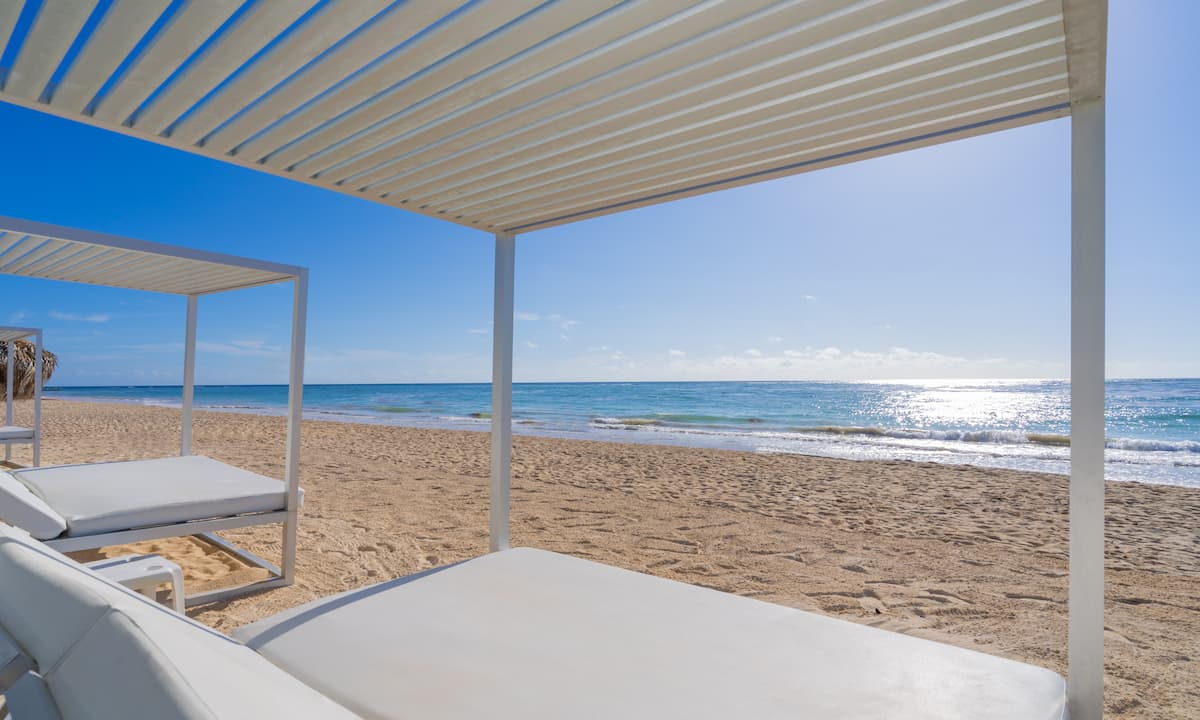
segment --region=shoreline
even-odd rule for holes
[[[762,427],[759,421],[742,425],[677,425],[665,418],[627,418],[593,417],[587,426],[557,425],[517,416],[513,424],[513,435],[546,438],[699,449],[714,449],[847,460],[907,461],[1069,476],[1070,435],[1029,431],[943,431],[865,426]],[[1105,470],[1107,480],[1200,489],[1200,441],[1161,441],[1152,439],[1108,437]],[[412,410],[356,411],[308,406],[302,419],[360,425],[476,432],[489,432],[491,413],[479,412],[458,416]],[[86,403],[180,410],[180,403],[130,398],[49,398],[45,402]],[[287,408],[268,405],[194,405],[195,411],[285,418]]]
[[[959,645],[1064,671],[1066,658],[1067,486],[1064,476],[957,465],[839,459],[519,435],[513,443],[512,541]],[[301,469],[306,498],[299,528],[298,581],[295,585],[188,612],[201,622],[225,631],[309,600],[486,553],[489,435],[477,432],[305,420]],[[1109,481],[1107,488],[1107,710],[1113,718],[1186,718],[1200,715],[1200,662],[1194,640],[1200,636],[1200,491],[1171,486]],[[45,407],[45,464],[153,457],[178,453],[179,411],[171,408],[59,401]],[[278,416],[196,411],[195,451],[272,477],[282,476],[285,422]],[[188,585],[197,590],[236,576],[239,569],[183,540],[154,543],[154,549],[184,564]],[[275,560],[280,552],[279,531],[268,526],[222,533],[261,556]]]

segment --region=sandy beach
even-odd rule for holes
[[[976,649],[1066,671],[1067,487],[1063,476],[932,464],[833,460],[814,457],[519,437],[514,448],[513,541]],[[487,434],[313,421],[304,425],[302,469],[307,501],[302,515],[297,585],[190,611],[193,618],[224,631],[309,600],[486,552]],[[1108,483],[1106,703],[1110,718],[1195,718],[1200,710],[1200,492],[1177,487]],[[43,464],[157,457],[178,451],[179,411],[167,408],[46,401],[44,419]],[[275,477],[282,474],[284,419],[275,417],[199,412],[195,432],[196,452]],[[141,545],[183,563],[190,589],[215,587],[253,572],[197,541],[175,540]],[[269,559],[278,559],[281,541],[275,527],[228,532],[229,537]],[[15,460],[27,463],[28,449],[16,448]]]

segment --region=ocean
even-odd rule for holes
[[[1069,470],[1069,384],[1063,381],[986,380],[811,382],[722,382],[524,383],[514,386],[514,429],[516,433],[544,436],[733,449],[767,453],[796,453],[838,458],[924,461],[1060,473]],[[1113,380],[1107,383],[1107,478],[1200,487],[1200,379]],[[490,390],[488,384],[414,384],[410,385],[307,385],[304,400],[306,418],[483,431],[489,428]],[[197,408],[282,415],[286,405],[286,386],[197,386],[195,400]],[[179,386],[69,387],[48,389],[47,397],[179,406],[181,393]]]

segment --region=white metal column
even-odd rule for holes
[[[489,522],[490,552],[508,549],[510,543],[510,499],[512,432],[512,383],[515,273],[515,234],[496,234],[495,263],[493,350],[490,497]]]
[[[1069,648],[1068,693],[1071,720],[1099,720],[1103,713],[1104,548],[1105,340],[1105,110],[1102,98],[1073,107],[1071,129],[1072,140],[1071,379],[1071,445],[1069,581]]]
[[[308,282],[307,269],[294,279],[292,331],[290,358],[286,450],[284,478],[287,490],[286,503],[287,518],[283,530],[283,554],[281,566],[284,581],[287,585],[294,582],[298,540],[299,486],[299,470],[301,450],[301,432]]]
[[[190,294],[187,298],[187,308],[185,338],[185,350],[183,380],[182,415],[181,422],[181,455],[186,456],[191,454],[193,433],[193,407],[194,391],[198,297]]]
[[[43,332],[39,329],[35,335],[34,402],[34,410],[33,467],[40,467],[41,420],[42,408],[41,404],[43,384]]]
[[[10,340],[7,344],[6,379],[6,404],[5,425],[13,425],[14,370],[14,357],[16,346],[15,340]],[[5,443],[5,462],[11,462],[12,447],[11,443]]]

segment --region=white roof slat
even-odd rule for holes
[[[196,144],[215,129],[278,84],[336,44],[391,4],[394,0],[331,0],[317,10],[319,15],[288,36],[247,69],[240,73],[173,128],[171,134],[173,139],[184,144]]]
[[[656,194],[644,195],[605,205],[592,205],[573,208],[570,213],[552,217],[531,219],[525,218],[508,226],[504,232],[528,232],[676,200],[705,194],[717,189],[735,188],[768,180],[894,154],[900,150],[913,150],[980,135],[1038,123],[1050,119],[1067,117],[1070,113],[1069,108],[1063,107],[1051,111],[1022,113],[984,121],[971,125],[958,124],[942,132],[933,132],[829,155],[824,155],[780,166],[770,166],[757,171],[731,176],[725,173],[718,179]],[[492,231],[497,231],[498,225],[491,225]]]
[[[5,92],[35,100],[39,99],[78,34],[95,8],[97,0],[44,0],[22,45],[4,88]]]
[[[243,0],[187,0],[186,4],[173,15],[165,27],[152,40],[137,59],[98,102],[92,116],[98,120],[120,126],[124,124],[138,107],[199,48],[202,44],[236,12]]]
[[[116,257],[110,259],[102,265],[83,265],[57,279],[92,284],[108,283],[120,287],[125,287],[124,283],[125,279],[138,273],[166,266],[172,262],[172,258],[147,255],[126,250]]]
[[[901,123],[903,131],[921,134],[949,129],[949,125],[925,129],[925,125],[945,118],[956,124],[975,122],[980,112],[996,112],[1003,115],[1066,103],[1066,91],[1062,88],[1065,73],[1014,89],[1007,88],[977,97],[963,98],[939,104],[915,109],[850,126],[834,121],[824,124],[825,133],[811,134],[807,128],[797,133],[781,133],[779,137],[769,136],[699,151],[643,167],[631,172],[602,175],[569,185],[564,189],[513,202],[511,206],[530,216],[557,215],[563,211],[563,205],[587,201],[603,204],[614,201],[631,190],[653,194],[678,185],[690,185],[707,180],[706,170],[716,165],[729,167],[732,163],[790,165],[795,148],[803,148],[804,154],[825,155],[836,153],[842,146],[879,144],[879,127],[893,127]],[[512,219],[502,211],[497,211],[497,223]],[[1013,109],[1013,103],[1024,103],[1019,109]]]
[[[11,273],[25,274],[26,268],[65,249],[70,249],[66,242],[54,239],[46,239],[41,245],[31,252],[27,253],[18,260],[0,266],[0,271]]]
[[[453,8],[432,2],[406,2],[392,8],[355,36],[355,41],[336,48],[314,65],[287,79],[246,111],[204,140],[205,147],[222,154],[232,152],[250,161],[256,161],[275,148],[311,128],[307,127],[296,131],[272,126],[289,114],[388,53]],[[461,5],[466,0],[454,0],[453,6]]]
[[[290,278],[283,276],[265,277],[258,273],[242,271],[226,273],[222,275],[213,274],[198,282],[190,275],[185,275],[174,280],[174,292],[180,294],[209,294],[234,289],[241,289],[279,282]]]
[[[162,134],[195,104],[229,77],[242,65],[262,49],[264,44],[272,41],[315,5],[318,0],[274,0],[254,3],[248,11],[238,16],[232,26],[224,30],[214,43],[205,48],[202,55],[191,63],[181,74],[173,79],[168,87],[140,112],[133,126],[155,135]]]
[[[10,249],[24,238],[26,234],[15,232],[0,231],[0,261]]]
[[[17,242],[11,245],[2,253],[0,253],[0,272],[4,272],[7,267],[17,264],[24,257],[46,243],[49,239],[36,235],[23,235]]]
[[[0,341],[5,343],[24,339],[36,335],[38,329],[34,328],[12,327],[0,327]]]
[[[223,283],[229,274],[240,270],[221,266],[205,266],[201,268],[197,264],[176,258],[171,258],[160,265],[140,267],[125,273],[118,279],[122,282],[145,286],[152,285],[163,288],[166,292],[178,292],[177,288],[186,282],[200,286],[206,286],[211,282]],[[246,274],[254,274],[253,270]]]
[[[591,49],[657,18],[666,17],[690,4],[687,0],[638,0],[621,5],[619,0],[591,0],[551,5],[508,26],[483,43],[466,50],[462,56],[426,72],[412,87],[404,84],[385,93],[367,107],[359,109],[309,137],[265,159],[271,167],[292,169],[306,175],[313,175],[383,142],[393,142],[429,119],[445,116],[477,98],[493,97],[554,66],[575,53]]]
[[[52,275],[45,273],[37,275],[50,279],[58,279],[76,282],[83,282],[82,277],[99,277],[102,272],[114,272],[135,262],[144,262],[148,260],[138,254],[122,249],[112,249],[111,252],[96,256],[89,262],[73,263],[62,268],[56,273]]]
[[[23,274],[35,277],[57,272],[67,272],[75,265],[86,262],[97,262],[102,256],[116,251],[107,248],[90,246],[74,246],[72,252],[58,255],[54,258],[43,261],[24,269]]]
[[[893,122],[910,112],[931,107],[948,107],[938,103],[951,98],[978,98],[1008,92],[1023,96],[1039,94],[1033,88],[1061,90],[1066,72],[1059,57],[1051,57],[1012,69],[946,86],[941,82],[926,81],[924,91],[907,87],[884,94],[881,99],[868,94],[855,103],[843,103],[833,108],[805,108],[756,123],[757,132],[752,143],[745,140],[732,126],[713,134],[707,126],[678,143],[638,155],[622,155],[607,163],[580,163],[574,172],[553,171],[546,174],[556,180],[523,185],[521,190],[506,194],[482,192],[456,200],[438,200],[452,212],[470,215],[502,209],[506,204],[522,205],[546,195],[561,195],[568,190],[585,186],[593,187],[600,181],[631,177],[668,166],[679,166],[730,146],[725,138],[730,138],[741,153],[756,146],[774,144],[787,137],[799,138],[798,142],[814,142],[829,131],[859,127],[864,118],[874,118],[873,123]],[[734,116],[727,125],[736,125],[742,118]],[[1014,81],[1020,78],[1032,79],[1014,86]]]
[[[518,150],[494,155],[501,163],[507,158],[523,158],[516,166],[509,160],[507,170],[491,178],[483,167],[469,168],[476,194],[511,186],[512,177],[522,177],[521,187],[530,191],[548,174],[561,182],[582,171],[570,167],[586,164],[589,172],[598,172],[613,164],[673,151],[693,143],[728,134],[764,133],[768,123],[821,119],[815,112],[837,117],[853,110],[869,112],[872,107],[884,107],[907,96],[919,97],[961,82],[991,80],[993,75],[1029,64],[1055,60],[1065,72],[1061,59],[1061,32],[1057,21],[1049,20],[1017,33],[1005,33],[947,48],[941,46],[900,64],[886,64],[869,57],[850,68],[834,68],[835,72],[814,68],[777,87],[708,104],[682,108],[676,113],[645,111],[634,126],[609,122],[567,131],[557,138],[547,138],[542,152]],[[438,202],[453,202],[464,193],[445,193],[454,181],[427,182],[426,196],[440,192]],[[417,202],[424,200],[423,194],[406,189],[406,199]],[[511,190],[489,198],[497,202],[514,194]],[[857,74],[845,77],[842,70],[858,70]]]
[[[445,158],[478,143],[516,130],[542,126],[547,118],[563,112],[577,112],[579,106],[610,105],[609,95],[697,67],[713,59],[715,46],[733,47],[726,53],[744,57],[755,50],[762,61],[803,44],[803,36],[846,22],[845,17],[861,10],[857,7],[847,10],[839,0],[820,0],[805,3],[794,0],[763,7],[764,3],[752,2],[690,8],[680,17],[670,17],[608,42],[543,74],[505,88],[477,101],[455,105],[452,112],[412,131],[376,154],[339,171],[335,178],[354,188],[367,187],[395,175],[397,165],[411,166],[434,154]],[[905,7],[918,5],[920,0],[893,0],[892,4],[866,3],[864,13],[904,12]],[[773,37],[774,47],[763,49],[766,39],[748,43],[747,38]]]
[[[686,171],[645,177],[638,184],[611,187],[605,192],[594,193],[592,188],[585,188],[573,197],[584,199],[574,204],[568,200],[546,205],[531,204],[490,218],[497,228],[507,230],[556,224],[582,206],[587,213],[594,208],[624,207],[646,197],[684,196],[691,188],[702,188],[732,170],[740,174],[734,178],[782,174],[796,166],[840,160],[845,153],[859,154],[895,152],[897,145],[909,146],[919,140],[960,133],[963,137],[988,131],[991,125],[1010,119],[1015,120],[1045,114],[1060,117],[1068,114],[1066,90],[1057,90],[1012,102],[986,103],[982,109],[949,116],[938,116],[937,120],[915,121],[907,125],[871,133],[849,131],[841,136],[831,136],[828,143],[815,147],[806,144],[773,146],[748,156],[736,154],[722,162],[721,157],[710,161],[706,167],[689,167]]]
[[[593,0],[586,2],[549,4],[539,8],[537,0],[512,0],[501,4],[479,3],[469,6],[364,75],[307,109],[293,121],[316,129],[269,154],[265,161],[270,166],[279,167],[355,142],[355,134],[407,107],[428,102],[428,97],[467,78],[496,61],[492,48],[512,45],[511,35],[517,35],[522,46],[539,42],[597,12],[598,3]],[[500,34],[494,31],[509,22],[517,23]],[[606,6],[618,0],[599,0]],[[395,84],[396,77],[405,79]]]
[[[0,3],[0,55],[3,54],[22,11],[24,4],[23,0],[14,0],[14,1]],[[1,83],[4,77],[0,77]]]
[[[538,147],[521,141],[534,135],[542,141],[565,129],[589,127],[605,120],[634,127],[639,118],[661,117],[698,107],[722,98],[739,99],[759,87],[772,94],[785,94],[778,86],[789,77],[807,77],[826,67],[845,66],[865,57],[861,65],[886,64],[891,42],[914,46],[924,33],[935,33],[929,44],[950,45],[954,34],[937,30],[950,23],[981,21],[996,12],[979,13],[982,7],[952,0],[932,4],[918,0],[904,0],[824,12],[806,21],[801,18],[769,15],[760,23],[725,29],[721,32],[739,31],[758,40],[744,45],[728,38],[719,45],[732,47],[724,53],[712,54],[710,38],[700,38],[670,48],[669,57],[629,65],[620,72],[531,106],[494,117],[488,125],[480,124],[455,134],[443,134],[443,141],[425,144],[404,158],[405,165],[420,165],[435,155],[443,158],[458,152],[496,156],[511,147]],[[369,187],[371,195],[393,190],[370,187],[388,174],[377,171],[353,180],[352,187]],[[1053,0],[1031,0],[1043,6],[1054,6]],[[1032,16],[1046,14],[1036,8],[1025,11]],[[890,57],[903,57],[906,50],[902,47]],[[665,65],[669,73],[655,72]],[[771,33],[772,27],[785,28]]]
[[[143,241],[7,217],[0,217],[0,273],[160,292],[184,294],[202,294],[278,282],[300,277],[306,271],[298,267]]]
[[[684,109],[674,114],[649,112],[631,122],[608,121],[580,127],[572,126],[545,137],[536,149],[521,147],[504,152],[466,153],[439,161],[436,166],[418,165],[419,171],[380,185],[378,191],[401,194],[412,202],[422,202],[438,195],[450,201],[514,186],[534,184],[540,179],[592,161],[602,166],[655,151],[663,151],[708,135],[745,132],[780,118],[805,116],[826,109],[831,114],[897,98],[907,93],[918,94],[984,74],[989,75],[1029,63],[1061,57],[1061,34],[1053,20],[1022,31],[994,36],[983,41],[925,54],[909,61],[880,66],[869,58],[856,65],[799,73],[783,83],[732,98]]]
[[[32,47],[30,34],[61,39],[54,47],[79,47],[78,67],[65,67],[60,87],[35,97],[0,88],[1,100],[291,179],[488,231],[520,232],[1068,115],[1075,106],[1103,97],[1107,25],[1105,0],[402,0],[173,0],[135,43],[138,27],[118,34],[114,18],[136,0],[108,0],[82,25],[50,10],[66,0],[45,0],[37,21],[14,31],[11,43]],[[70,264],[56,252],[25,269],[59,271]],[[0,4],[0,35],[22,2]],[[138,263],[105,255],[102,260],[135,272]]]
[[[63,79],[53,91],[50,103],[67,111],[82,112],[95,97],[103,85],[169,5],[171,0],[117,0],[106,13],[81,52],[74,60]]]

